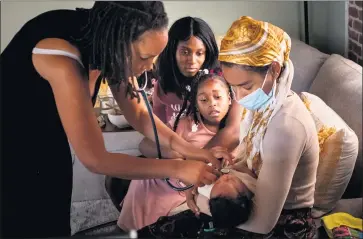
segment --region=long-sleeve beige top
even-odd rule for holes
[[[282,209],[287,209],[308,208],[313,206],[314,202],[314,195],[317,169],[319,157],[319,147],[317,133],[315,125],[310,113],[299,97],[296,93],[291,92],[279,112],[272,118],[262,142],[263,151],[261,153],[263,164],[256,183],[256,188],[252,213],[248,221],[237,227],[251,232],[266,234],[270,232],[276,224],[281,213]],[[206,201],[201,197],[197,197],[197,204],[202,211],[207,210]]]

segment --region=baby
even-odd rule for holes
[[[198,188],[198,193],[209,200],[209,208],[212,218],[214,226],[220,228],[230,228],[235,227],[247,221],[251,211],[253,204],[251,199],[255,191],[256,183],[255,175],[246,167],[240,164],[227,168],[221,170],[223,175],[213,184]]]

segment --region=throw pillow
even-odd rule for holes
[[[340,116],[336,113],[318,97],[312,94],[305,92],[301,92],[301,98],[311,113],[315,123],[318,133],[320,150],[319,161],[314,198],[315,200],[312,214],[315,219],[328,213],[334,209],[337,203],[341,198],[350,180],[358,154],[358,139],[354,131],[344,122]]]

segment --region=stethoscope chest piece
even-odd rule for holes
[[[230,169],[227,168],[223,168],[219,171],[223,174],[227,174],[230,173]]]

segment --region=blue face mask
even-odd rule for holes
[[[263,87],[267,78],[267,72],[262,85],[262,86],[255,91],[239,100],[238,101],[239,104],[245,108],[249,110],[255,111],[265,106],[270,100],[274,95],[274,86],[273,88],[268,95],[262,90]],[[275,82],[274,85],[275,87]]]

